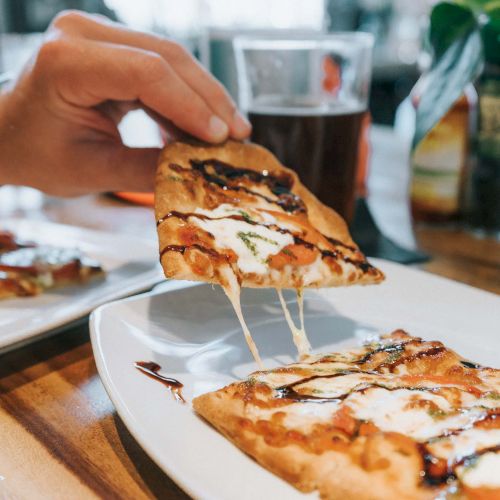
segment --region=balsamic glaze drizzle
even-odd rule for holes
[[[364,364],[368,362],[375,355],[382,352],[387,353],[400,353],[404,352],[407,344],[423,343],[423,339],[412,339],[412,340],[400,342],[395,344],[386,344],[378,347],[370,351],[364,356],[360,359],[353,362],[356,364]]]
[[[208,159],[206,160],[190,160],[191,165],[193,170],[200,173],[207,182],[213,183],[225,190],[240,190],[261,198],[267,202],[278,205],[288,212],[306,212],[306,208],[302,200],[291,191],[293,180],[291,176],[285,173],[279,176],[271,175],[240,167],[236,167],[216,159]],[[233,183],[242,178],[247,179],[255,183],[266,185],[269,189],[277,198],[277,200],[272,199],[238,184]],[[213,173],[208,172],[211,166]]]
[[[176,400],[180,402],[185,403],[185,399],[183,398],[182,393],[183,384],[176,379],[164,376],[159,373],[159,370],[161,370],[161,366],[154,362],[137,361],[134,365],[136,369],[143,373],[147,376],[153,379],[158,381],[167,387],[173,395]]]
[[[395,344],[385,344],[372,350],[367,353],[362,357],[356,360],[350,361],[353,364],[358,365],[362,365],[367,363],[372,357],[378,353],[383,352],[392,354],[393,353],[401,353],[405,351],[405,346],[411,344],[421,343],[425,342],[421,339],[411,339],[413,340],[399,342]],[[318,364],[332,361],[330,357],[327,356],[313,362],[312,364]]]
[[[164,247],[160,253],[160,261],[164,255],[168,252],[177,252],[183,255],[185,251],[191,248],[195,248],[201,252],[206,254],[213,258],[218,259],[223,259],[227,260],[226,256],[212,249],[199,244],[192,244],[188,245],[168,245]]]

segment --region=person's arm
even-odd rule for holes
[[[53,22],[40,49],[26,66],[18,80],[0,95],[0,185],[6,183],[32,186],[51,194],[69,196],[113,190],[127,190],[144,191],[152,189],[158,153],[157,148],[128,148],[122,144],[117,127],[124,114],[131,109],[142,108],[168,128],[177,128],[207,142],[220,142],[229,137],[243,139],[249,135],[250,125],[240,114],[226,91],[186,50],[176,43],[154,35],[134,31],[101,17],[70,11],[58,16]]]

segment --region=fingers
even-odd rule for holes
[[[167,62],[172,69],[205,103],[212,110],[214,115],[222,119],[228,127],[229,134],[236,139],[243,139],[249,135],[251,128],[248,122],[238,111],[233,101],[223,86],[212,76],[179,44],[151,34],[137,32],[101,17],[81,14],[74,11],[57,17],[53,23],[53,28],[93,40],[139,48],[158,54]]]
[[[219,118],[200,96],[187,85],[172,68],[168,62],[156,53],[137,48],[94,41],[86,39],[62,38],[46,42],[40,50],[35,64],[34,75],[40,81],[45,80],[50,88],[66,103],[79,107],[94,107],[108,100],[131,101],[139,100],[146,106],[173,122],[176,126],[201,139],[212,142],[221,142],[227,137],[229,130],[225,122]],[[52,64],[57,59],[57,65]]]

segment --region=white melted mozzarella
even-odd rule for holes
[[[330,423],[333,414],[339,409],[340,403],[334,401],[332,402],[322,403],[298,404],[290,405],[287,409],[284,424],[290,428],[297,429],[304,431],[308,431],[310,428],[319,423]]]
[[[258,381],[266,384],[273,388],[277,388],[285,385],[290,384],[302,379],[304,375],[293,373],[282,372],[276,371],[269,372],[255,373],[252,378]]]
[[[247,405],[246,416],[252,419],[257,420],[261,419],[270,420],[273,414],[279,412],[285,414],[283,424],[289,429],[299,430],[303,432],[308,432],[314,426],[319,423],[327,423],[331,421],[332,415],[340,408],[340,403],[336,401],[321,403],[293,404],[287,405],[279,408],[265,409],[252,405]]]
[[[255,360],[260,369],[263,369],[263,365],[259,353],[244,319],[241,307],[240,296],[240,286],[232,269],[227,266],[222,266],[221,271],[226,281],[226,284],[222,286],[223,289],[231,303],[242,328],[246,341]]]
[[[459,461],[463,458],[471,455],[480,450],[500,445],[500,429],[469,428],[456,435],[450,436],[431,443],[427,446],[430,452],[440,458],[444,458],[451,462],[455,462]]]
[[[295,369],[299,370],[302,369],[309,370],[311,369],[311,365],[307,363],[296,363],[298,364],[288,365],[289,371],[272,371],[256,372],[251,377],[258,381],[265,383],[271,387],[276,388],[299,381],[308,376],[292,371]],[[322,363],[314,366],[314,372],[311,372],[311,375],[326,375],[351,368],[350,364],[339,362],[333,363]]]
[[[282,289],[277,289],[278,296],[284,313],[285,318],[287,322],[292,333],[293,340],[299,354],[299,359],[303,359],[307,357],[311,350],[311,346],[306,334],[302,319],[301,322],[301,328],[297,328],[291,316],[287,305],[282,293]]]
[[[232,205],[228,204],[222,204],[211,210],[204,209],[197,207],[194,213],[204,215],[213,218],[222,218],[226,217],[230,215],[234,215],[243,216],[246,212]]]
[[[258,216],[261,221],[267,224],[277,224],[277,220],[273,215],[266,212],[267,211],[262,211],[258,210]],[[280,223],[281,227],[289,229],[293,231],[297,229],[294,227],[287,228],[284,224],[281,224]]]
[[[333,398],[341,396],[352,391],[353,389],[378,380],[380,381],[380,376],[373,376],[365,374],[349,374],[335,377],[325,377],[313,379],[303,384],[299,384],[295,386],[295,390],[300,393],[311,394],[318,397]]]
[[[237,264],[240,270],[244,273],[264,274],[268,271],[267,258],[281,251],[284,247],[293,243],[293,235],[280,233],[264,226],[254,225],[242,221],[224,218],[217,220],[202,220],[193,218],[193,222],[201,228],[214,236],[216,247],[234,250],[238,258]],[[203,211],[205,215],[213,217],[222,216],[207,211]]]
[[[475,401],[471,401],[469,405],[472,406],[480,406],[493,409],[494,408],[498,408],[500,405],[500,401],[497,399],[491,398],[487,396],[483,396],[485,397],[476,398]],[[464,405],[467,405],[467,402],[464,402]]]
[[[424,408],[416,406],[412,408],[412,403],[418,399],[432,401],[442,412],[448,412],[452,409],[446,399],[430,392],[421,392],[405,389],[401,389],[390,391],[376,388],[368,390],[363,393],[355,393],[345,401],[353,410],[356,417],[363,420],[370,420],[383,431],[392,431],[401,433],[418,440],[426,440],[440,435],[447,430],[462,428],[469,425],[483,414],[482,410],[474,408],[442,417],[435,417]]]
[[[457,468],[457,475],[466,486],[470,488],[478,488],[482,487],[491,488],[500,488],[500,453],[488,452],[478,458],[477,462],[469,467],[461,467]]]
[[[326,277],[331,276],[331,271],[329,267],[324,262],[319,255],[314,262],[310,264],[301,267],[302,281],[302,285],[306,287],[318,282],[320,282]]]

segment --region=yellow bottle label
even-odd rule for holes
[[[412,171],[411,196],[412,202],[419,205],[421,209],[442,214],[452,214],[458,211],[459,207],[461,186],[461,179],[467,151],[468,116],[466,110],[456,110],[452,109],[419,144],[413,154],[412,161]]]

